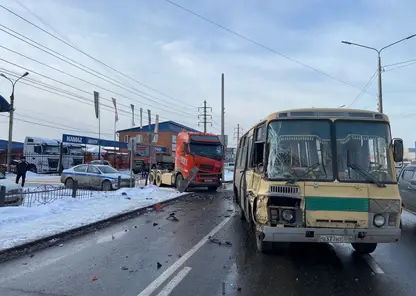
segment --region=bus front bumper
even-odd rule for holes
[[[300,228],[284,227],[286,228],[263,226],[257,227],[257,231],[264,234],[264,241],[277,242],[314,242],[337,243],[391,243],[396,242],[400,239],[401,233],[401,228],[390,228],[382,229],[384,228],[370,229],[348,229],[326,228]]]

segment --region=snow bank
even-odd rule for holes
[[[6,207],[0,208],[0,251],[52,235],[109,218],[118,214],[125,213],[175,198],[186,193],[180,193],[174,189],[162,188],[153,186],[144,188],[127,188],[108,193],[104,192],[98,192],[87,199],[74,199],[70,197],[66,197],[53,203],[41,206],[33,207]]]
[[[224,181],[232,181],[233,179],[233,171],[225,170],[224,171]]]

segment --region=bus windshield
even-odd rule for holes
[[[192,155],[196,155],[205,157],[216,160],[221,160],[223,156],[223,146],[219,143],[208,143],[210,142],[203,143],[199,143],[193,142],[191,143],[190,144],[190,154]]]
[[[389,125],[384,122],[373,122],[359,121],[339,120],[335,122],[336,128],[337,157],[338,177],[339,181],[354,181],[358,182],[371,181],[372,178],[380,182],[393,182],[393,168],[388,148],[390,141],[390,132]]]
[[[283,121],[273,121],[269,123],[268,130],[267,150],[268,156],[266,175],[269,179],[285,179],[294,181],[301,180],[315,179],[324,180],[333,180],[331,140],[330,133],[330,126],[331,122],[328,120],[285,120]]]

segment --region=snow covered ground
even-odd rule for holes
[[[142,189],[138,187],[134,188],[121,189],[111,193],[101,192],[96,192],[87,199],[74,199],[68,196],[49,204],[33,207],[8,207],[0,208],[0,251],[65,231],[112,217],[119,214],[128,212],[172,199],[184,194],[180,193],[174,189],[159,188],[154,186],[150,186]]]
[[[233,179],[233,171],[225,170],[224,171],[224,181],[232,181]]]

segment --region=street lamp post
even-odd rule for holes
[[[9,125],[8,143],[7,162],[7,168],[8,172],[11,172],[11,160],[13,131],[13,127],[14,107],[14,94],[15,84],[21,79],[29,74],[30,73],[26,72],[24,74],[14,81],[14,82],[10,79],[4,74],[0,74],[0,76],[1,76],[10,81],[12,85],[12,91],[10,96]]]
[[[378,112],[383,113],[382,92],[382,74],[381,57],[381,52],[385,49],[399,43],[412,38],[416,37],[416,33],[407,37],[385,46],[378,50],[378,49],[360,44],[355,43],[347,41],[340,41],[345,44],[352,45],[372,50],[376,51],[378,56],[378,108]]]

